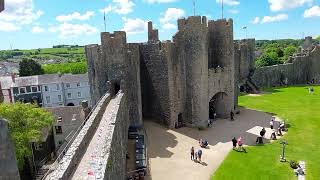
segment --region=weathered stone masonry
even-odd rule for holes
[[[127,88],[123,90],[127,95],[129,106],[129,115],[132,125],[142,125],[142,116],[153,119],[170,127],[175,127],[179,121],[192,126],[205,127],[209,116],[209,107],[214,108],[219,117],[228,117],[235,107],[234,101],[235,97],[234,84],[234,69],[235,65],[234,61],[233,26],[232,20],[220,20],[207,22],[206,17],[196,16],[185,19],[178,19],[178,31],[174,36],[172,42],[168,41],[160,42],[158,38],[158,31],[152,27],[152,23],[148,22],[148,42],[141,44],[126,44],[126,32],[104,33],[101,34],[102,46],[94,45],[90,45],[86,47],[86,52],[89,65],[89,73],[91,85],[91,89],[93,100],[99,98],[108,90],[106,81],[117,84],[120,80],[124,80]]]
[[[292,63],[270,66],[259,68],[256,69],[252,77],[252,81],[259,87],[268,87],[286,85],[305,84],[312,81],[319,82],[320,78],[320,46],[316,46],[311,50],[304,53],[298,54],[291,58]]]

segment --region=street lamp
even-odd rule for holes
[[[285,146],[288,145],[287,141],[283,140],[279,143],[282,144],[282,155],[280,155],[280,162],[286,162],[285,155]]]

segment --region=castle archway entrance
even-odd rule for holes
[[[226,107],[225,100],[228,95],[224,92],[218,92],[210,99],[209,104],[209,117],[210,119],[214,119],[216,114],[216,117],[220,118],[225,116],[227,113]]]

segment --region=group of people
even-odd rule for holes
[[[194,148],[195,147],[191,147],[191,160],[197,162],[201,162],[202,152],[202,151],[200,148],[197,152]]]
[[[236,137],[233,137],[232,142],[234,151],[235,150],[237,150],[237,146],[238,146],[238,150],[241,151],[246,152],[245,148],[243,146],[243,138],[241,137],[240,136],[237,140]]]
[[[202,152],[202,151],[200,148],[197,152],[194,148],[195,147],[191,147],[191,160],[192,160],[196,162],[201,162]],[[205,148],[209,146],[207,145],[209,145],[207,140],[200,139],[199,141],[199,145],[201,148]]]
[[[285,125],[284,122],[280,122],[280,124],[278,128],[276,129],[278,130],[274,129],[274,125],[275,117],[272,117],[271,121],[270,122],[270,126],[271,130],[273,130],[272,134],[271,132],[271,136],[270,139],[272,140],[276,140],[277,138],[276,139],[277,134],[278,136],[282,136],[282,132],[285,131],[286,131]]]

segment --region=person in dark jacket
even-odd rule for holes
[[[237,146],[237,140],[234,136],[232,140],[233,148],[234,150]]]

